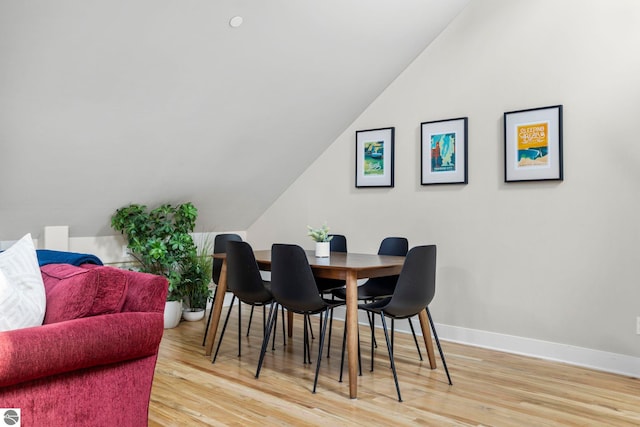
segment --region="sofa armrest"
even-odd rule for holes
[[[7,386],[62,373],[144,357],[156,354],[163,334],[163,314],[157,313],[126,312],[83,318],[35,327],[9,331],[0,333],[0,387]]]

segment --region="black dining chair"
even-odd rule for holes
[[[225,332],[230,315],[236,298],[239,300],[238,307],[238,357],[241,357],[241,303],[247,304],[253,307],[270,305],[275,301],[269,287],[269,282],[265,282],[262,278],[254,256],[253,250],[249,243],[241,241],[228,241],[226,245],[227,277],[227,290],[234,294],[228,310],[212,363],[215,363]],[[263,334],[266,330],[266,317],[263,313]],[[286,340],[286,336],[283,319],[283,340]],[[273,334],[273,345],[275,345],[275,328]]]
[[[398,275],[390,276],[371,278],[358,287],[358,301],[373,301],[379,299],[386,298],[392,295],[398,279]],[[377,255],[406,256],[408,249],[408,240],[403,237],[386,237],[381,241]],[[413,324],[410,319],[407,319],[409,324],[420,360],[423,360],[421,352]],[[337,298],[346,299],[346,288],[332,290],[332,294]],[[369,320],[372,330],[375,328],[375,319],[369,315]],[[394,330],[392,323],[392,335]]]
[[[223,233],[221,234],[217,234],[214,239],[214,244],[213,253],[215,254],[226,253],[226,245],[228,241],[242,241],[242,237],[234,233]],[[223,260],[214,258],[213,263],[212,278],[216,288],[213,299],[215,300],[218,288],[217,286],[219,282],[223,263]],[[205,345],[207,335],[212,316],[213,310],[211,310],[209,314],[205,329],[205,332],[202,346]]]
[[[358,300],[371,300],[388,297],[392,294],[395,288],[398,277],[396,274],[395,276],[390,276],[371,278],[358,287]],[[406,256],[408,249],[408,240],[403,237],[386,237],[381,242],[377,254],[380,255]],[[346,289],[336,289],[333,293],[334,296],[341,299],[346,299]]]
[[[300,246],[287,244],[274,244],[272,248],[271,261],[271,290],[276,303],[271,306],[267,330],[264,337],[259,361],[255,377],[258,378],[262,367],[268,342],[277,314],[278,306],[282,306],[289,311],[307,316],[321,314],[321,327],[317,361],[313,389],[315,394],[321,361],[324,341],[330,310],[345,303],[341,301],[333,301],[322,298],[319,292],[305,252]],[[305,361],[310,359],[310,353],[307,326],[307,322],[304,322],[304,353]]]
[[[335,289],[344,288],[346,283],[345,280],[324,278],[316,278],[316,283],[319,291],[322,296],[331,295],[333,300],[335,298],[332,293]],[[337,234],[330,234],[331,238],[330,243],[330,252],[336,252],[347,253],[347,241],[345,235]],[[333,316],[333,309],[330,314],[330,319],[327,346],[327,357],[330,357],[331,338],[332,334]],[[311,330],[312,337],[313,339],[313,334]]]
[[[345,286],[345,281],[339,279],[317,278],[316,281],[317,287],[321,294],[330,294],[334,290]],[[331,238],[330,243],[330,252],[338,252],[347,253],[347,243],[345,235],[330,234]]]
[[[364,310],[373,315],[378,314],[381,318],[393,375],[399,401],[402,401],[395,364],[393,348],[385,318],[396,319],[406,319],[418,315],[422,310],[426,310],[430,324],[450,386],[452,383],[446,362],[432,318],[428,307],[435,295],[436,275],[436,245],[430,245],[413,247],[408,253],[393,293],[390,297],[359,305],[359,309]],[[372,338],[371,355],[371,370],[373,371],[374,354]]]

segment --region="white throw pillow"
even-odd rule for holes
[[[27,234],[7,250],[0,253],[0,331],[4,331],[42,325],[46,308],[46,295],[36,253],[31,236]]]

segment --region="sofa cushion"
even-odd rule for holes
[[[8,249],[0,253],[0,331],[4,331],[42,325],[46,306],[45,292],[36,254],[31,235],[27,234],[21,239]]]
[[[89,269],[68,264],[49,264],[41,268],[47,299],[47,308],[44,320],[45,325],[73,319],[120,312],[125,300],[128,286],[126,277],[121,270],[111,267],[100,267]]]

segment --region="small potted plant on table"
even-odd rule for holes
[[[326,223],[320,228],[314,228],[310,226],[307,226],[308,230],[308,235],[316,242],[315,255],[317,257],[330,257],[330,242],[333,236],[328,235],[329,229]]]

